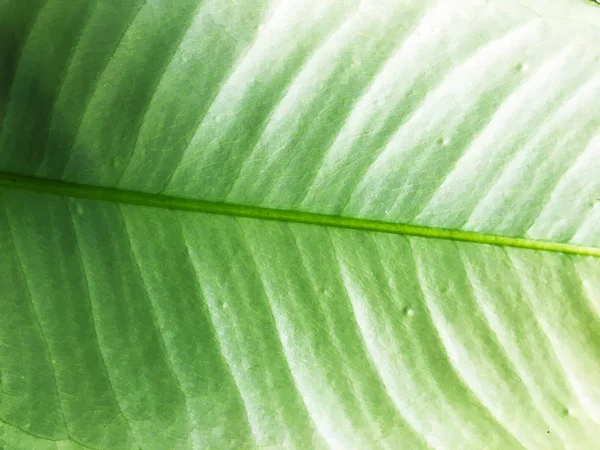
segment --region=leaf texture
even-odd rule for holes
[[[599,152],[597,139],[600,53],[596,45],[597,27],[535,14],[518,2],[445,1],[435,2],[329,0],[325,2],[267,1],[224,2],[220,0],[132,1],[113,3],[86,1],[65,8],[64,0],[49,0],[34,6],[4,2],[0,11],[8,39],[2,48],[9,65],[0,105],[2,124],[0,164],[2,170],[97,185],[194,198],[467,230],[598,246]],[[600,16],[591,4],[587,16]]]
[[[590,446],[598,432],[598,344],[597,287],[582,284],[586,271],[598,274],[598,259],[415,238],[157,210],[5,190],[1,198],[5,212],[1,227],[3,242],[3,273],[14,272],[2,313],[3,421],[44,440],[72,440],[93,448],[238,448],[256,445],[292,448],[354,448],[457,448],[469,442],[489,448],[550,448]],[[36,408],[22,408],[25,398],[45,400]]]
[[[182,211],[32,192],[0,186],[0,447],[11,449],[380,449],[596,449],[600,443],[600,259],[540,251]],[[0,1],[0,171],[88,185],[195,199],[600,247],[600,142],[599,138],[600,54],[597,43],[600,14],[593,5],[561,0],[544,9],[538,0],[516,1],[243,0]]]

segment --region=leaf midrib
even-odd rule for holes
[[[513,237],[459,230],[429,227],[357,218],[344,217],[305,212],[190,199],[104,187],[81,184],[4,172],[0,172],[0,187],[19,189],[61,196],[175,210],[293,223],[297,223],[374,232],[474,243],[594,257],[600,258],[600,248],[572,244]]]

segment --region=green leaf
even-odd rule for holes
[[[599,9],[585,0],[537,1],[281,0],[83,0],[0,0],[0,447],[8,449],[238,449],[253,448],[428,449],[595,449],[600,435],[600,97]]]

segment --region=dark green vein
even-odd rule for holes
[[[0,171],[0,187],[21,189],[54,195],[160,208],[240,217],[324,226],[374,232],[440,239],[551,252],[596,257],[600,258],[600,248],[571,244],[495,235],[467,231],[385,222],[359,218],[341,217],[305,212],[205,201],[103,187],[86,185],[20,175]]]

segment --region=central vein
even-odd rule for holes
[[[248,218],[315,225],[428,238],[432,238],[501,246],[588,256],[600,257],[600,248],[479,233],[473,232],[386,222],[357,218],[341,217],[297,211],[276,209],[189,199],[110,188],[86,185],[0,172],[0,186],[56,195],[167,209],[198,212]]]

